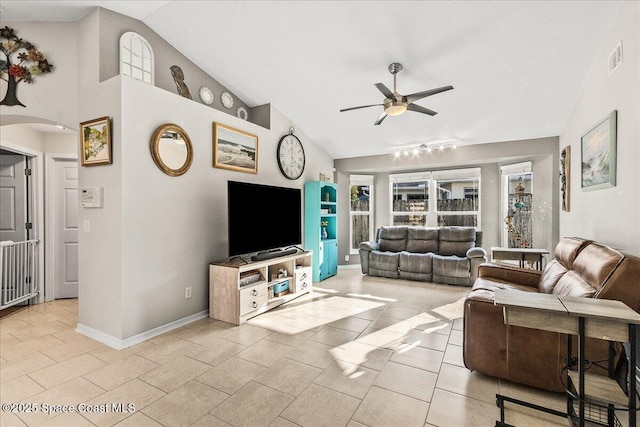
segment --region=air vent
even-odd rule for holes
[[[623,62],[622,47],[622,42],[620,42],[616,47],[612,53],[610,54],[608,63],[609,65],[609,74],[613,73],[618,66]]]

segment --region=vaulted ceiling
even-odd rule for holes
[[[100,6],[141,20],[251,106],[271,103],[334,158],[390,153],[394,148],[454,140],[459,145],[483,143],[559,135],[567,119],[621,4],[615,1],[210,1],[20,1],[2,1],[1,21],[29,20],[74,21]],[[451,84],[455,89],[423,99],[416,103],[439,113],[433,116],[410,112],[394,117],[387,117],[379,127],[373,124],[383,110],[381,106],[340,113],[341,108],[381,103],[384,97],[373,84],[382,83],[393,89],[393,77],[386,68],[393,62],[403,63],[404,68],[397,76],[398,92],[406,94]]]

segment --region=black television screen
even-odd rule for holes
[[[228,228],[229,256],[241,255],[301,244],[301,190],[296,188],[289,188],[248,183],[228,181]]]

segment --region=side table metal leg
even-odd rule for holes
[[[501,394],[496,394],[496,403],[497,405],[500,409],[500,420],[495,422],[495,427],[513,427],[511,426],[505,422],[505,415],[504,398]]]
[[[585,399],[584,401],[585,393],[585,346],[585,317],[579,317],[578,354],[579,388],[578,392],[579,400],[579,427],[585,427]]]
[[[629,427],[636,427],[636,388],[636,371],[637,355],[638,357],[636,346],[637,342],[636,331],[636,324],[629,324],[630,346],[630,353],[629,380],[629,388],[628,392],[629,402]]]

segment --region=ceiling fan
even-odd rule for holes
[[[402,95],[397,92],[396,87],[396,74],[402,70],[403,66],[399,63],[391,63],[388,68],[389,72],[393,74],[394,82],[394,89],[392,93],[383,83],[376,83],[375,86],[385,97],[383,103],[379,104],[374,104],[348,108],[339,110],[342,112],[376,106],[384,106],[384,112],[379,116],[374,125],[379,125],[388,115],[395,116],[402,114],[407,110],[434,116],[437,112],[413,103],[414,102],[429,96],[442,92],[453,89],[451,85],[415,93],[408,95]]]

